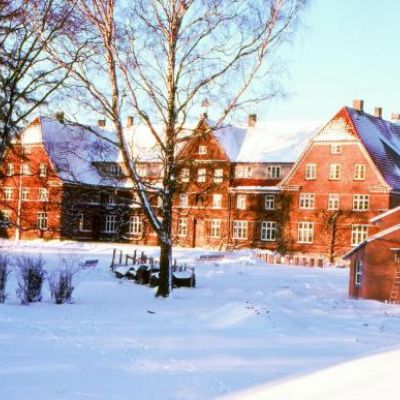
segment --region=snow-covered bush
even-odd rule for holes
[[[9,269],[9,264],[10,260],[8,256],[3,254],[0,254],[0,303],[4,303],[6,298],[6,285],[10,270]]]
[[[56,304],[63,304],[67,302],[71,302],[73,292],[74,288],[72,282],[73,276],[83,268],[72,259],[63,259],[62,261],[63,265],[61,269],[52,272],[49,278],[49,284],[51,295],[54,300]]]
[[[37,257],[21,256],[16,259],[16,263],[19,275],[18,278],[18,288],[16,292],[17,296],[20,298],[21,304],[27,304],[33,302],[37,302],[42,300],[42,288],[46,273],[44,269],[45,262],[41,256]]]

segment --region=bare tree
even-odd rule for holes
[[[73,72],[76,82],[73,92],[90,94],[90,101],[85,104],[94,110],[101,111],[111,120],[116,132],[116,144],[120,149],[125,170],[140,198],[144,212],[158,236],[160,244],[160,283],[156,295],[166,297],[171,290],[172,219],[172,200],[176,190],[177,154],[179,144],[188,134],[186,126],[202,104],[211,104],[216,117],[212,127],[217,128],[234,112],[250,104],[271,98],[277,93],[274,87],[274,62],[277,49],[293,31],[307,0],[138,0],[127,2],[112,0],[78,0],[80,18],[84,21],[81,32],[70,44],[78,44],[91,37],[90,56],[77,66]],[[159,160],[162,164],[161,186],[150,188],[139,175],[137,169],[137,160],[132,152],[123,128],[122,113],[133,109],[137,124],[145,127],[157,147]],[[161,211],[152,206],[148,192],[158,191],[162,199]],[[62,66],[63,60],[55,51],[54,56]]]

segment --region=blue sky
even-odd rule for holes
[[[258,111],[260,120],[328,120],[342,105],[351,105],[353,99],[360,98],[365,100],[365,110],[372,113],[374,106],[382,106],[384,118],[389,119],[392,112],[400,112],[400,0],[314,0],[305,14],[303,23],[283,55],[286,71],[283,84],[289,97],[261,107]]]

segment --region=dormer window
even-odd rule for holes
[[[39,176],[42,177],[46,177],[47,175],[47,165],[43,163],[40,163],[39,168]]]
[[[7,163],[6,168],[6,174],[7,176],[11,176],[14,175],[14,164],[12,163]]]
[[[141,177],[146,177],[147,175],[147,169],[146,165],[142,165],[138,166],[138,175]]]
[[[207,154],[207,146],[205,145],[200,145],[198,148],[198,153],[199,155],[203,155]]]
[[[271,166],[267,166],[266,173],[267,180],[268,179],[280,179],[281,177],[281,166],[277,165],[269,165]]]
[[[331,144],[331,154],[341,154],[342,152],[342,146],[339,144]]]
[[[24,163],[22,164],[21,165],[21,175],[30,175],[30,168],[29,164],[25,163]]]

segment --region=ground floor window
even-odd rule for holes
[[[37,217],[37,225],[38,229],[43,230],[47,230],[48,226],[48,220],[47,213],[45,212],[38,212]]]
[[[356,260],[355,265],[355,284],[357,285],[361,285],[362,279],[362,266],[363,268],[362,260]]]
[[[368,238],[368,225],[363,225],[357,224],[359,225],[352,225],[351,240],[351,244],[352,246],[356,246]]]
[[[91,222],[89,218],[83,213],[80,215],[79,222],[79,231],[82,232],[88,232],[92,230],[91,227]]]
[[[211,228],[210,237],[213,238],[220,238],[221,236],[221,220],[217,219],[213,219],[212,221],[211,219]]]
[[[314,229],[314,224],[311,222],[299,222],[298,225],[298,243],[303,243],[308,244],[313,243]]]
[[[237,239],[242,240],[247,239],[248,233],[248,222],[246,221],[240,220],[237,220],[233,221],[233,239]]]
[[[272,221],[262,221],[261,228],[261,240],[266,241],[275,241],[276,239],[276,234],[277,226],[276,222]]]
[[[104,232],[107,233],[115,233],[117,229],[117,216],[113,215],[106,215],[105,220],[105,225]]]
[[[140,217],[138,216],[131,216],[129,222],[129,226],[128,230],[129,234],[135,235],[139,235],[141,234],[143,229],[142,228],[143,225]]]
[[[188,227],[187,218],[182,218],[178,219],[178,236],[181,237],[186,237],[188,232]]]
[[[1,216],[0,225],[1,226],[6,227],[10,225],[11,219],[11,211],[9,210],[2,210],[1,213],[0,218]]]

